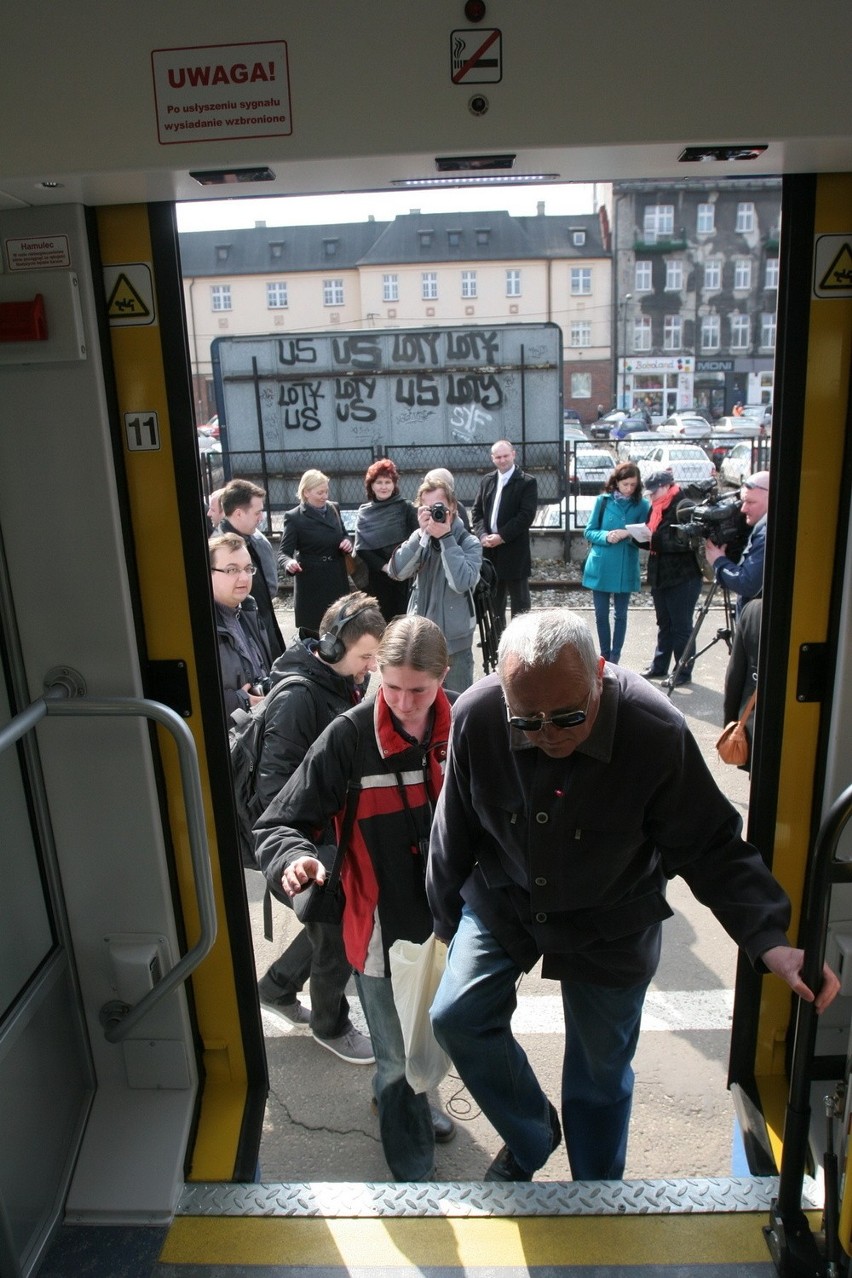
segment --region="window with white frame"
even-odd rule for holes
[[[721,289],[721,274],[722,262],[720,258],[710,258],[705,261],[704,268],[704,286],[705,290],[717,291]]]
[[[715,227],[715,205],[712,203],[700,203],[697,207],[697,212],[696,229],[697,233],[709,233],[714,231]]]
[[[421,294],[422,300],[436,300],[438,297],[438,283],[437,272],[421,272]]]
[[[635,263],[635,272],[634,287],[637,292],[648,292],[652,290],[652,262],[649,260],[637,260]]]
[[[344,298],[343,279],[329,279],[323,280],[323,304],[326,306],[339,306],[344,304]]]
[[[766,259],[764,287],[767,289],[777,289],[779,284],[780,274],[780,262],[778,257],[770,257]]]
[[[679,259],[671,259],[666,261],[666,280],[665,287],[666,291],[681,291],[683,287],[684,272],[683,271],[683,261]]]
[[[735,314],[730,317],[731,334],[730,349],[735,350],[748,349],[750,341],[750,317],[746,314]]]
[[[575,296],[592,294],[592,271],[590,267],[572,267],[570,271],[570,293]]]
[[[705,351],[715,351],[719,349],[721,344],[721,331],[720,316],[716,314],[702,316],[700,333],[701,349]]]
[[[749,233],[754,231],[755,227],[755,207],[753,202],[742,202],[737,204],[737,211],[735,229],[736,233]]]
[[[506,269],[506,297],[517,297],[521,296],[521,269],[513,268]]]
[[[591,344],[591,323],[586,321],[575,321],[570,323],[570,347],[589,347]]]
[[[652,345],[652,336],[651,319],[647,316],[641,316],[634,319],[633,332],[633,348],[634,352],[645,351],[650,350]]]
[[[774,350],[776,341],[776,316],[774,312],[772,313],[763,313],[761,317],[761,328],[760,345],[763,350]]]
[[[680,315],[666,315],[664,319],[663,346],[665,350],[670,351],[680,350],[682,345],[682,324]]]
[[[216,284],[211,286],[211,305],[214,312],[230,311],[232,309],[231,286],[228,284]]]
[[[646,242],[653,243],[662,238],[671,238],[673,231],[674,205],[650,205],[645,207],[644,214],[643,237]]]
[[[383,302],[395,302],[399,301],[399,283],[397,274],[383,274]]]
[[[592,390],[592,380],[591,373],[583,372],[581,373],[571,373],[571,399],[591,398]]]
[[[465,270],[461,272],[461,294],[462,298],[477,298],[477,272],[474,270]]]
[[[572,241],[574,246],[579,247],[584,246],[586,239],[586,234],[585,230],[574,230],[572,233]]]
[[[749,290],[751,287],[752,271],[752,263],[750,258],[736,258],[734,264],[734,290]]]
[[[288,287],[287,282],[281,281],[274,281],[272,282],[267,282],[266,288],[268,309],[283,309],[288,307]]]

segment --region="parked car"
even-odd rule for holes
[[[563,424],[567,424],[582,425],[582,421],[580,415],[575,409],[565,408],[563,411]]]
[[[198,435],[215,439],[219,439],[220,433],[218,415],[214,415],[208,422],[203,425],[197,427]]]
[[[745,404],[743,407],[743,415],[748,418],[752,419],[766,429],[771,428],[772,414],[772,410],[771,405],[763,404]]]
[[[647,430],[643,432],[637,432],[615,443],[616,462],[630,461],[637,462],[647,454],[654,445],[660,442],[656,432]]]
[[[199,454],[203,456],[209,454],[215,453],[221,455],[222,451],[222,447],[220,441],[216,438],[198,432],[197,439]]]
[[[642,413],[630,413],[620,422],[613,425],[610,431],[610,440],[621,440],[638,433],[644,434],[649,432],[652,428],[650,422],[649,415]]]
[[[720,483],[739,488],[745,478],[757,470],[768,469],[770,458],[770,447],[768,441],[740,440],[722,460],[719,469]]]
[[[574,494],[596,494],[601,492],[604,484],[614,468],[615,462],[612,454],[607,450],[587,448],[578,448],[570,462],[569,471],[569,491]]]
[[[698,413],[679,412],[670,415],[658,427],[658,434],[667,436],[683,438],[702,438],[710,435],[713,428],[708,420]]]
[[[764,433],[764,428],[757,422],[744,416],[735,416],[731,415],[720,417],[713,427],[713,433],[730,433],[735,436],[744,437],[755,437]]]
[[[714,465],[702,448],[696,445],[673,443],[663,443],[651,448],[638,463],[640,474],[643,480],[655,471],[669,470],[679,485],[694,483],[701,480],[717,478]]]
[[[624,410],[611,409],[608,413],[592,422],[589,427],[589,436],[593,439],[609,439],[611,429],[625,419],[629,414]]]
[[[583,429],[578,425],[569,422],[563,423],[563,441],[566,443],[584,443],[588,442],[588,437]]]

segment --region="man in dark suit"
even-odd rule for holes
[[[531,557],[529,531],[537,510],[537,481],[515,465],[515,451],[510,442],[501,439],[492,446],[491,456],[497,470],[483,479],[472,509],[473,532],[479,538],[486,558],[491,561],[496,571],[498,584],[495,608],[498,615],[503,618],[508,594],[512,616],[530,609],[529,579],[531,571]]]

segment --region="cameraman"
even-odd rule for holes
[[[751,532],[739,562],[735,564],[726,554],[726,546],[717,546],[707,539],[704,544],[706,560],[713,570],[717,582],[737,595],[736,614],[738,619],[745,604],[760,595],[762,591],[766,529],[766,520],[769,497],[769,472],[760,470],[744,481],[741,491],[741,509]]]
[[[473,684],[473,661],[472,646],[476,617],[472,592],[479,579],[483,551],[479,540],[466,530],[459,516],[454,487],[448,472],[429,471],[421,483],[416,499],[419,527],[396,550],[390,560],[388,575],[395,580],[415,579],[407,612],[427,617],[441,629],[447,641],[450,669],[445,681],[446,688],[461,692]]]

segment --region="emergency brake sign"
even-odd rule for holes
[[[159,142],[164,145],[254,137],[289,135],[292,131],[287,46],[283,40],[254,43],[154,50],[151,55]]]

